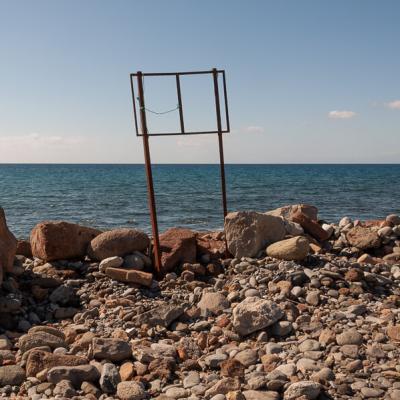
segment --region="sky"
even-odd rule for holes
[[[400,163],[400,1],[344,0],[260,1],[174,0],[121,1],[39,0],[32,1],[0,0],[0,163],[143,163],[142,139],[135,136],[129,74],[137,71],[160,72],[226,69],[231,131],[224,135],[226,163]],[[217,135],[150,138],[152,161],[156,163],[214,163],[219,161]],[[183,78],[182,92],[186,124],[194,129],[216,128],[211,77]],[[146,107],[158,112],[175,108],[177,102],[173,80],[166,78],[145,78]],[[179,128],[179,119],[177,111],[161,116],[149,115],[149,127],[152,131]]]

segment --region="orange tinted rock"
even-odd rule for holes
[[[298,212],[302,213],[310,219],[313,220],[318,220],[318,211],[317,207],[311,205],[303,204],[298,204],[296,205],[289,205],[278,208],[274,210],[269,211],[265,214],[283,217],[292,221],[294,214],[295,216]]]
[[[126,362],[121,365],[119,372],[121,379],[121,381],[128,381],[132,379],[135,373],[135,368],[133,363],[131,362]]]
[[[107,268],[105,274],[115,280],[122,282],[133,283],[149,287],[151,286],[152,282],[153,274],[137,270],[130,269],[116,268]]]
[[[18,240],[17,245],[16,254],[18,255],[22,255],[28,258],[32,258],[32,251],[30,242],[27,240]]]
[[[188,229],[172,228],[160,235],[160,246],[161,254],[162,272],[167,272],[184,263],[195,263],[196,259],[196,236],[194,232]]]
[[[46,221],[38,224],[33,228],[30,237],[30,242],[33,256],[46,261],[75,258],[81,258],[85,256],[88,245],[92,239],[102,232],[96,229],[62,221]]]
[[[3,268],[7,272],[11,271],[12,269],[17,247],[17,241],[15,237],[12,233],[8,228],[7,224],[4,210],[0,206],[0,269]],[[0,282],[3,280],[0,276]]]
[[[377,232],[374,229],[360,226],[358,226],[351,229],[347,232],[346,237],[350,245],[362,250],[366,249],[377,248],[382,244]]]
[[[306,232],[312,236],[316,239],[320,241],[326,241],[329,237],[329,233],[320,226],[316,220],[311,219],[305,214],[300,211],[293,214],[292,219],[295,223],[296,222],[301,225],[305,232]]]
[[[388,337],[394,341],[399,342],[400,342],[400,324],[396,325],[387,327],[387,335],[390,336]]]
[[[210,260],[217,259],[221,258],[225,256],[226,248],[225,242],[223,238],[222,232],[215,232],[207,234],[200,236],[199,234],[196,238],[197,252],[197,257],[200,257],[206,255],[210,256]]]

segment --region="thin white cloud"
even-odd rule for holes
[[[43,135],[36,133],[31,133],[26,135],[0,136],[0,144],[4,147],[11,148],[15,146],[25,146],[29,148],[36,149],[46,148],[51,147],[64,148],[68,148],[76,146],[82,144],[85,140],[85,138],[78,136],[69,136],[47,135]]]
[[[246,133],[262,133],[264,132],[264,128],[260,126],[248,126],[244,129]]]
[[[400,110],[400,100],[394,100],[385,104],[386,106],[387,107],[391,109],[396,109]]]
[[[328,113],[328,117],[332,119],[348,119],[353,118],[356,114],[355,112],[346,110],[333,110]]]

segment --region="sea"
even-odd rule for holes
[[[151,232],[147,195],[146,178],[144,165],[98,164],[81,165],[75,164],[0,164],[0,206],[4,208],[9,227],[18,238],[28,238],[33,226],[42,220],[63,220],[104,229],[120,227],[132,227]],[[330,222],[338,222],[344,215],[356,219],[377,219],[393,213],[400,214],[400,164],[383,165],[305,164],[297,165],[269,164],[226,164],[226,178],[228,211],[249,210],[264,212],[287,204],[308,203],[318,207],[320,219]],[[153,166],[153,173],[159,229],[162,231],[175,226],[186,227],[197,230],[216,230],[224,228],[219,165],[158,164]]]

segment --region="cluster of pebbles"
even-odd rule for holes
[[[18,319],[17,330],[3,318],[0,340],[0,394],[5,398],[32,399],[103,399],[139,400],[200,399],[225,400],[400,399],[400,264],[375,259],[359,261],[359,254],[346,243],[340,245],[341,233],[332,238],[331,250],[309,255],[301,262],[279,260],[265,255],[257,258],[225,259],[213,271],[213,276],[202,264],[183,264],[181,271],[170,273],[147,288],[115,281],[101,271],[99,264],[88,261],[64,261],[48,263],[19,256],[13,273],[3,283],[3,289],[9,293],[1,299],[0,310],[3,314],[7,311]],[[348,222],[342,228],[351,229]]]
[[[45,262],[38,258],[17,256],[2,285],[0,296],[0,397],[14,399],[98,399],[143,400],[154,399],[227,400],[400,399],[400,217],[393,215],[384,220],[368,224],[343,218],[338,225],[321,223],[302,214],[286,223],[257,213],[235,213],[232,219],[248,223],[253,235],[261,234],[256,224],[275,223],[276,242],[258,252],[256,257],[241,257],[213,260],[203,255],[198,263],[185,263],[159,280],[152,279],[151,273],[134,270],[136,283],[119,282],[120,268],[141,264],[139,269],[151,269],[151,259],[138,252],[122,257],[109,257],[98,263],[87,256],[79,260]],[[254,251],[259,240],[245,241],[240,226],[236,224],[227,241],[236,240],[235,251]]]

